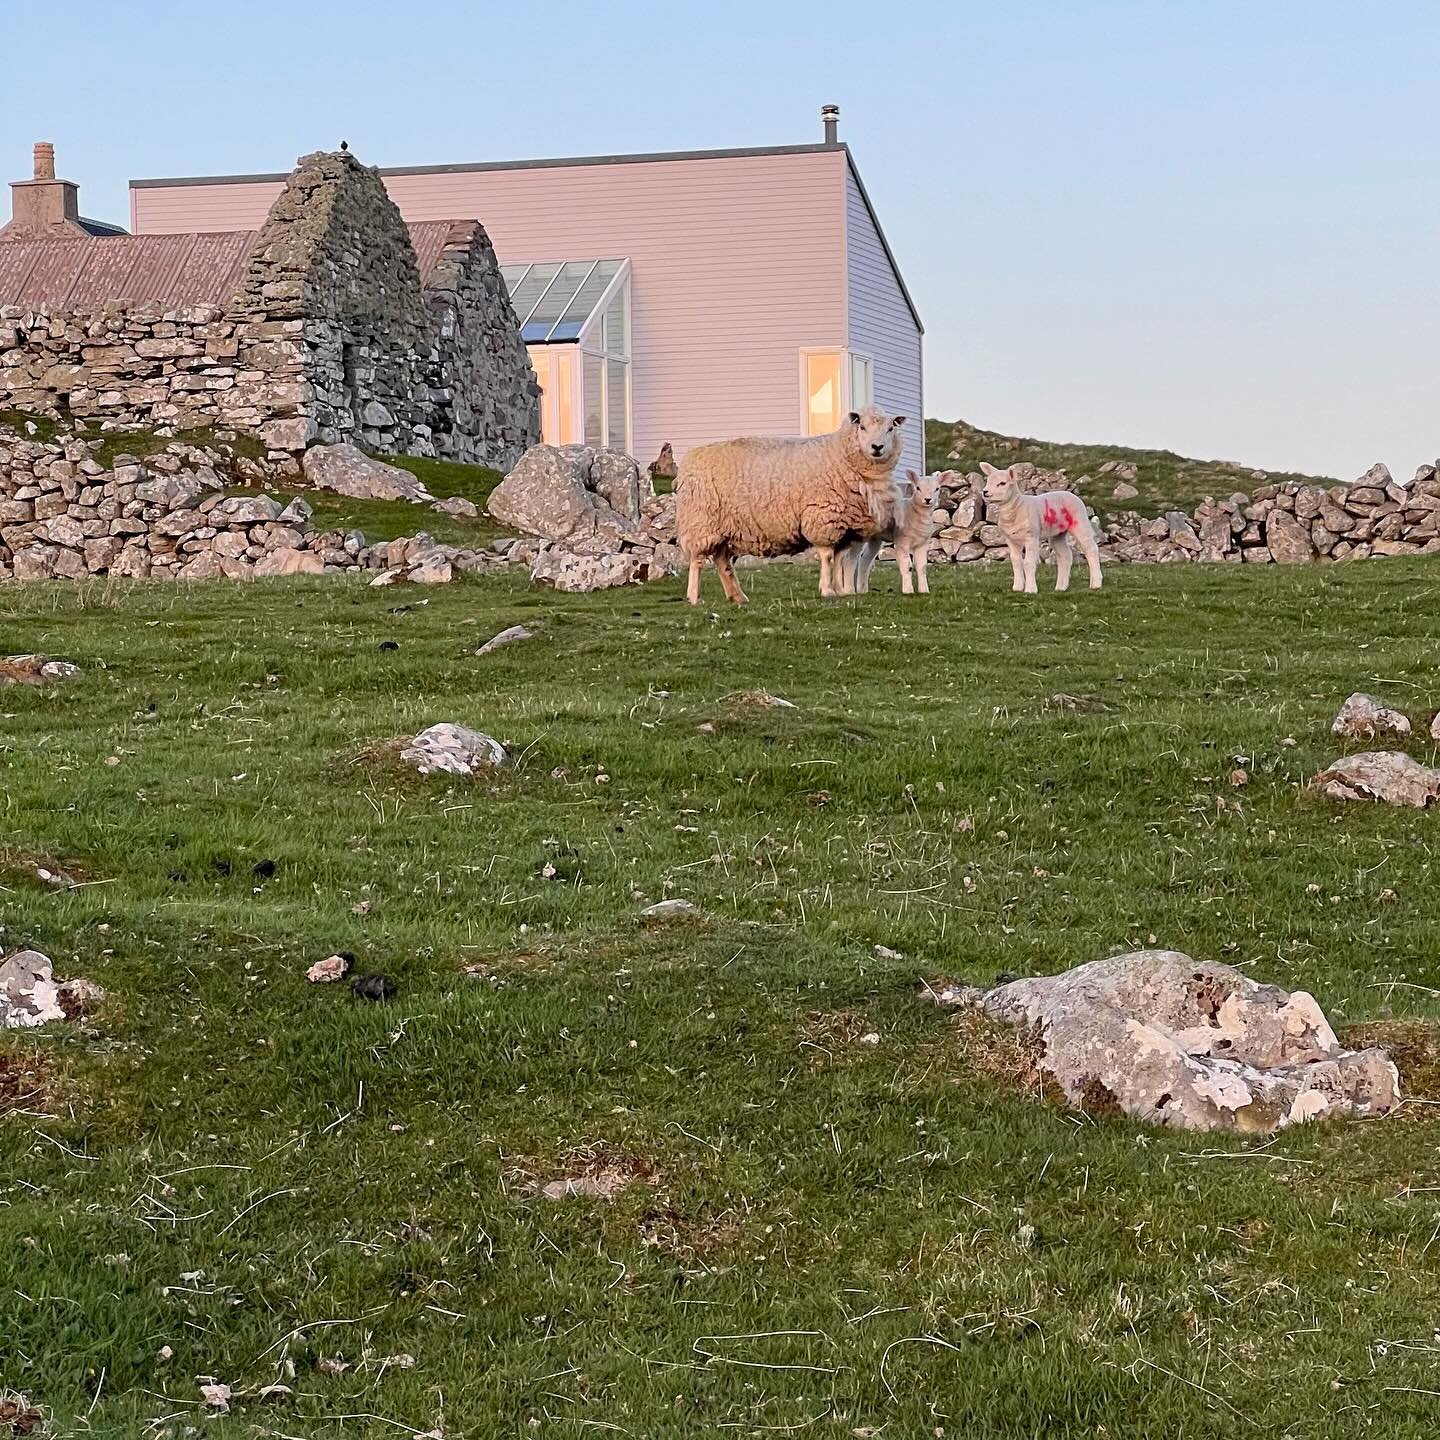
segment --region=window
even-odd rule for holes
[[[632,441],[630,363],[630,266],[626,260],[594,260],[501,266],[542,393],[542,440],[548,444],[582,443],[629,451]]]
[[[874,366],[870,357],[839,349],[835,350],[808,350],[801,352],[804,392],[803,433],[808,436],[827,434],[839,428],[843,416],[865,405],[874,403]]]
[[[840,351],[827,352],[811,352],[805,356],[806,372],[806,412],[805,435],[812,436],[833,432],[839,427],[843,400],[841,392],[842,371]]]

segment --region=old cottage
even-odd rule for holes
[[[229,429],[258,435],[277,457],[319,442],[355,441],[377,451],[434,455],[506,467],[539,438],[539,390],[494,250],[479,220],[433,217],[407,225],[378,174],[344,151],[309,154],[275,187],[252,228],[129,235],[80,217],[76,186],[55,177],[53,149],[39,145],[32,179],[12,185],[12,221],[0,231],[0,409],[68,416],[102,428]]]

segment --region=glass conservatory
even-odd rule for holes
[[[622,259],[504,265],[502,271],[542,393],[542,438],[546,444],[578,443],[627,451],[631,449],[630,320],[630,264]]]

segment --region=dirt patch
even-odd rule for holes
[[[403,769],[400,759],[400,753],[409,743],[409,738],[397,736],[373,741],[350,752],[345,761],[351,767],[392,767],[398,770]]]
[[[743,1216],[733,1210],[699,1216],[687,1216],[668,1209],[658,1209],[645,1216],[638,1228],[641,1244],[682,1262],[708,1262],[736,1255],[746,1243],[747,1235]]]
[[[723,697],[721,701],[722,707],[733,712],[740,712],[757,709],[771,709],[794,710],[798,708],[793,702],[762,689],[748,691],[734,692]]]
[[[1430,1105],[1405,1106],[1405,1100],[1440,1102],[1440,1025],[1419,1020],[1397,1020],[1358,1023],[1342,1028],[1339,1033],[1340,1042],[1349,1050],[1376,1046],[1388,1052],[1400,1074],[1401,1114],[1423,1119],[1427,1110],[1433,1115]]]
[[[24,1437],[37,1433],[45,1420],[42,1412],[31,1404],[23,1395],[11,1392],[0,1392],[0,1437]]]
[[[79,673],[79,669],[71,663],[53,659],[43,655],[34,654],[0,657],[0,685],[17,684],[36,686],[48,684],[71,678]]]
[[[1066,1103],[1062,1092],[1043,1068],[1044,1042],[1035,1027],[1009,1025],[992,1019],[979,1009],[967,1008],[956,1013],[945,1050],[963,1066],[1029,1095],[1062,1105]]]
[[[861,1057],[880,1042],[877,1028],[862,1014],[853,1011],[817,1012],[808,1014],[798,1027],[798,1044],[814,1067]]]
[[[53,1083],[53,1073],[47,1060],[38,1054],[17,1050],[12,1052],[0,1052],[0,1121],[16,1113],[48,1113]]]
[[[506,1183],[527,1194],[540,1196],[547,1200],[560,1201],[577,1197],[611,1200],[635,1184],[659,1185],[660,1170],[649,1158],[602,1141],[572,1148],[554,1161],[539,1160],[532,1157],[515,1157],[503,1172]]]
[[[45,853],[21,848],[0,846],[0,876],[11,876],[58,890],[71,889],[90,878],[82,867],[68,862],[63,863]]]

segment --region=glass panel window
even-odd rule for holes
[[[603,408],[604,362],[602,358],[586,354],[582,359],[582,370],[584,394],[584,444],[603,448],[604,442]]]
[[[578,439],[575,415],[575,367],[578,361],[578,353],[572,347],[559,347],[552,351],[553,363],[556,417],[554,440],[548,443],[561,444],[577,443]]]
[[[627,365],[623,360],[609,359],[605,362],[606,378],[607,442],[610,449],[628,451],[628,408]]]
[[[850,409],[856,409],[874,403],[873,362],[867,357],[851,354],[851,388]]]
[[[813,352],[805,355],[806,392],[805,435],[812,436],[830,433],[839,428],[842,408],[842,357],[840,351],[828,352]]]

